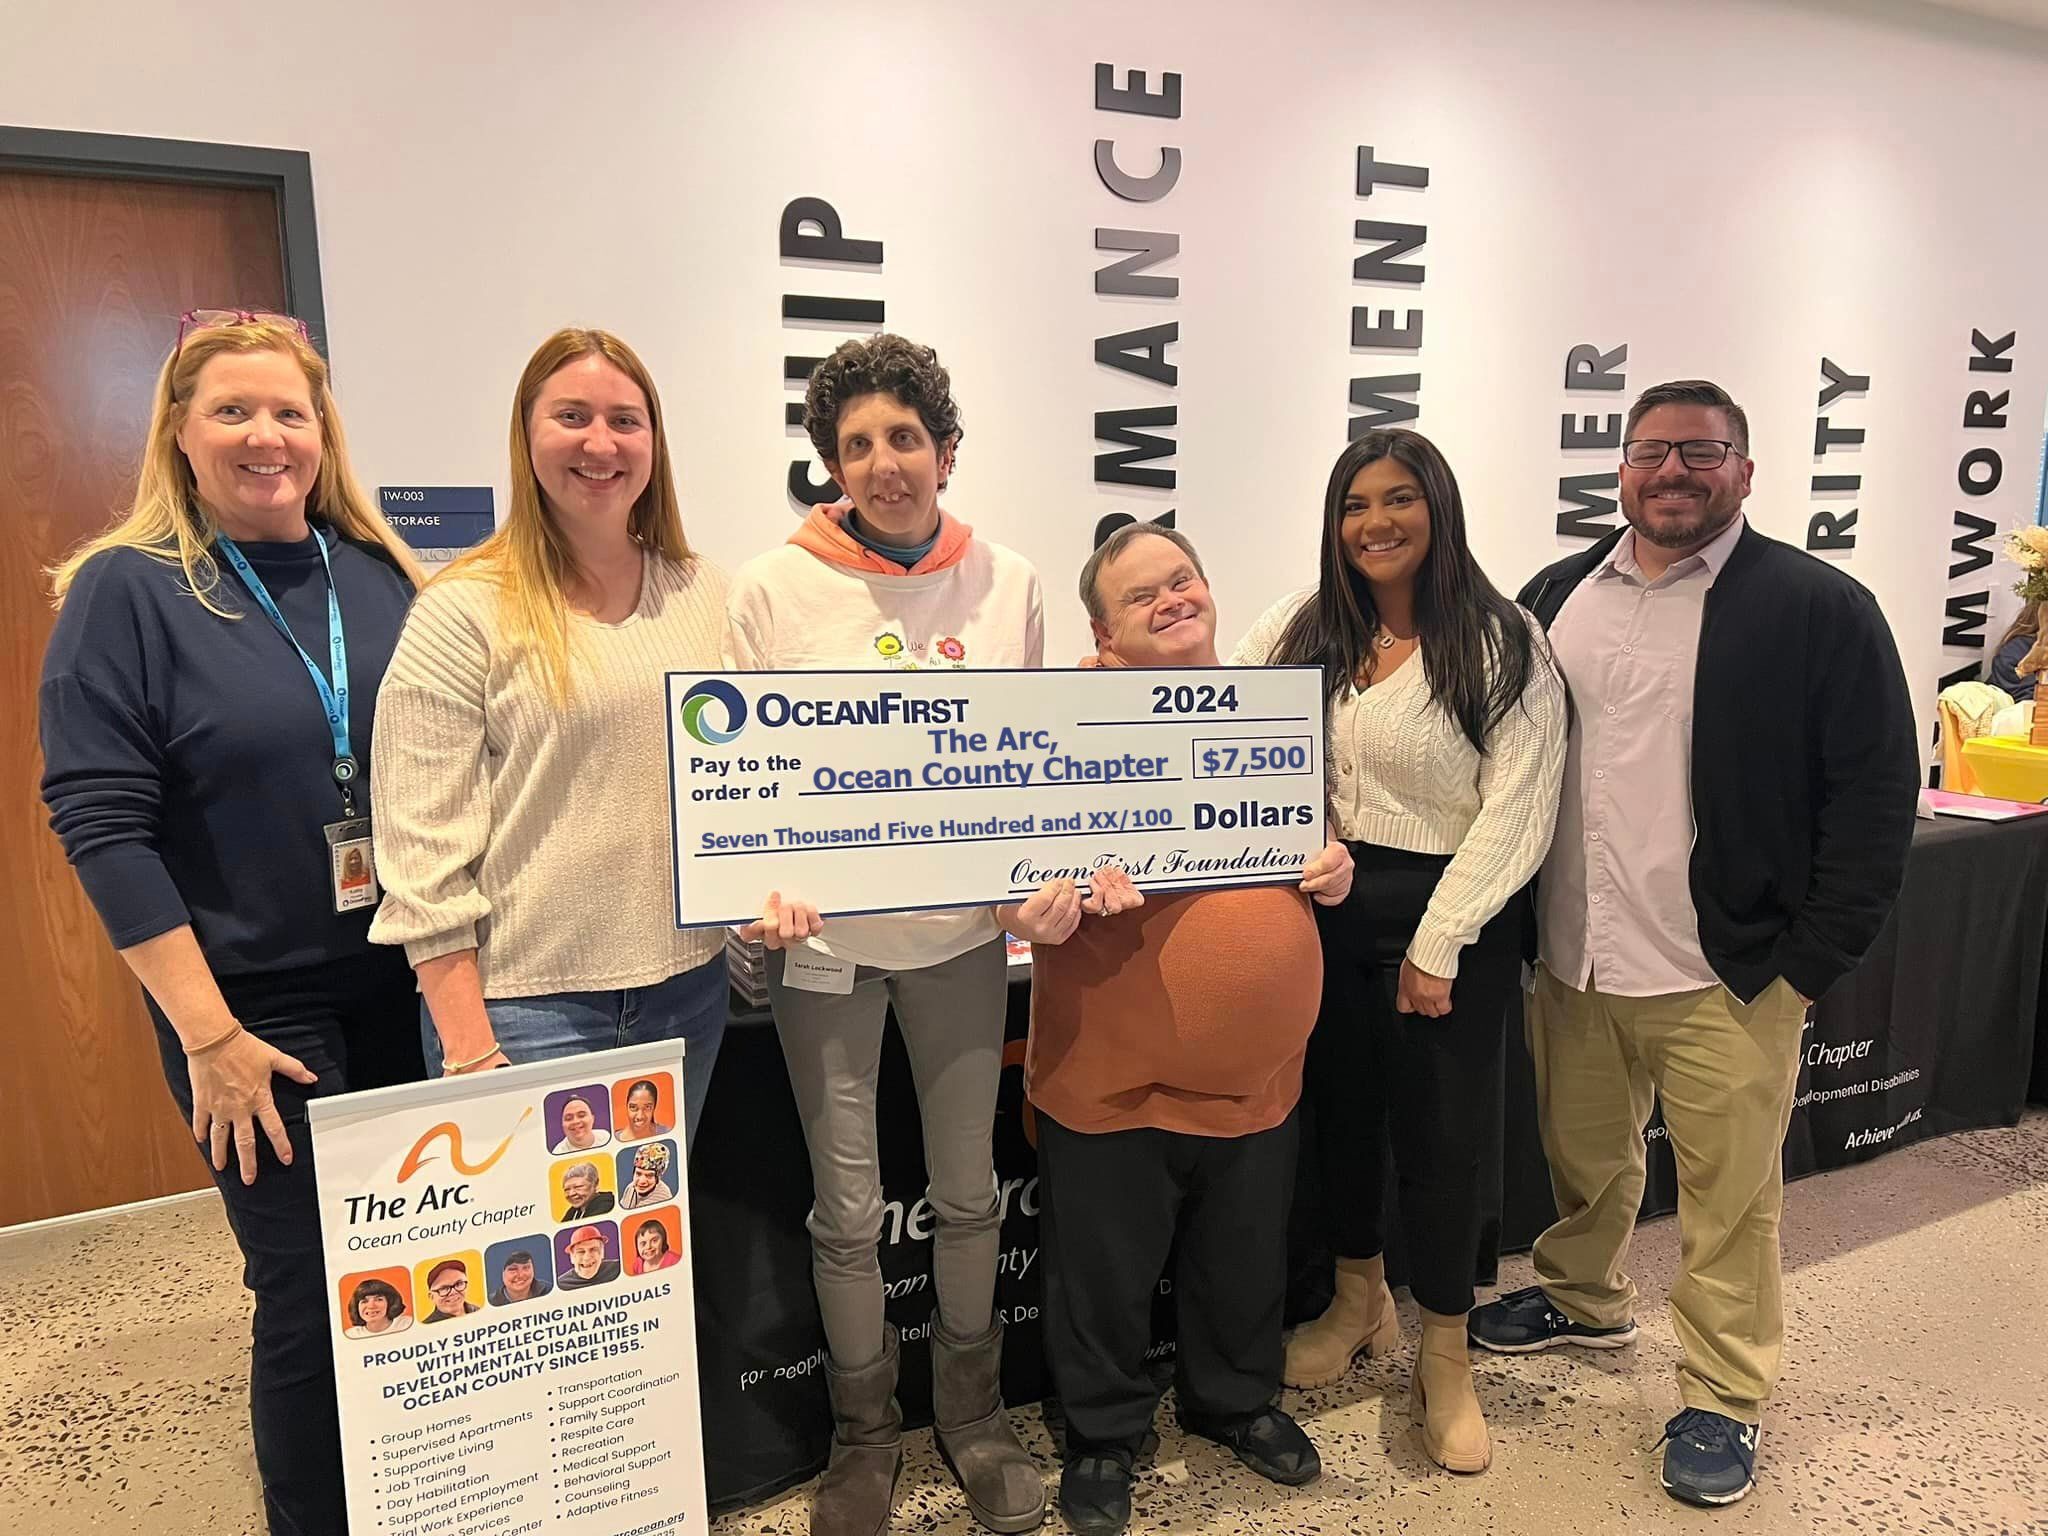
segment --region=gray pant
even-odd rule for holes
[[[876,1112],[876,1085],[886,1009],[893,1003],[912,1069],[923,1129],[929,1201],[936,1216],[933,1269],[941,1322],[953,1338],[976,1338],[990,1326],[998,1244],[998,1193],[992,1162],[992,1133],[1004,1038],[1007,980],[1005,946],[999,938],[938,965],[899,972],[859,966],[851,994],[824,994],[786,987],[778,958],[767,965],[772,1008],[809,1150],[815,1199],[807,1224],[812,1235],[814,1278],[830,1355],[843,1370],[867,1365],[883,1353],[884,1295],[878,1252],[883,1213]]]

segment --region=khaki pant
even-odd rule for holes
[[[1682,1271],[1669,1299],[1683,1354],[1679,1383],[1684,1404],[1754,1424],[1780,1373],[1783,1336],[1780,1235],[1783,1186],[1781,1156],[1797,1074],[1805,1008],[1781,978],[1746,1006],[1722,987],[1639,999],[1575,990],[1540,968],[1527,1015],[1527,1038],[1535,1069],[1540,1128],[1560,1217],[1534,1244],[1535,1271],[1544,1291],[1562,1312],[1588,1327],[1618,1327],[1631,1320],[1637,1289],[1622,1268],[1644,1190],[1646,1153],[1642,1133],[1657,1095],[1676,1157]]]

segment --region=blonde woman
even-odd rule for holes
[[[360,769],[372,750],[376,693],[415,586],[416,566],[355,482],[325,364],[296,319],[237,311],[190,311],[158,381],[135,502],[124,520],[77,551],[53,573],[59,616],[45,660],[40,696],[45,798],[56,832],[116,947],[142,984],[171,1091],[208,1154],[255,1298],[250,1399],[257,1458],[272,1533],[342,1533],[347,1525],[306,1099],[417,1078],[423,1071],[406,968],[367,940],[374,886],[343,879],[347,853],[365,841],[372,808]]]
[[[426,1059],[448,1075],[660,1038],[685,1041],[685,1138],[694,1135],[725,1025],[727,984],[720,931],[677,932],[671,919],[664,672],[721,668],[727,577],[685,541],[656,388],[644,364],[620,338],[599,330],[566,329],[547,339],[528,362],[517,387],[511,421],[511,498],[502,527],[427,587],[408,620],[379,700],[384,727],[374,764],[381,795],[375,857],[386,891],[371,937],[404,947],[421,984]]]

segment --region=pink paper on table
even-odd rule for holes
[[[1964,794],[1940,789],[1924,790],[1928,802],[1938,814],[1988,821],[2004,821],[2043,813],[2048,807],[2040,804]]]

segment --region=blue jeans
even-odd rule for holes
[[[279,1164],[267,1136],[257,1138],[258,1178],[245,1187],[231,1153],[228,1172],[211,1172],[244,1259],[243,1282],[254,1298],[250,1376],[250,1412],[268,1530],[275,1536],[345,1536],[350,1523],[345,1505],[341,1439],[335,1406],[334,1357],[314,1161],[305,1110],[308,1099],[417,1080],[423,1068],[407,1023],[416,990],[411,972],[390,964],[401,952],[366,943],[352,957],[306,968],[217,977],[224,999],[249,1033],[306,1064],[320,1079],[309,1088],[277,1075],[269,1081],[294,1154],[290,1165]],[[188,1125],[192,1114],[190,1067],[168,1019],[145,992],[173,1098]]]
[[[650,986],[486,1000],[486,1010],[503,1053],[514,1063],[551,1059],[657,1040],[681,1039],[685,1044],[684,1099],[686,1147],[693,1142],[726,1026],[728,1010],[726,959],[722,952],[708,962]],[[428,1073],[438,1075],[443,1060],[438,1035],[422,1000],[421,1023]]]

